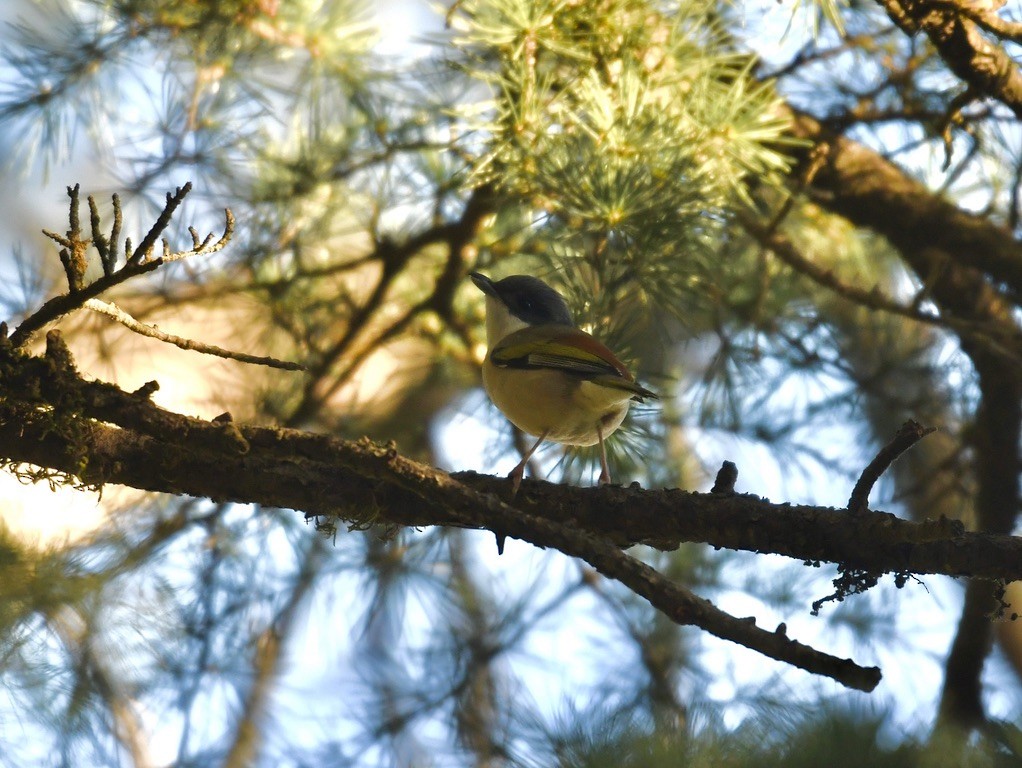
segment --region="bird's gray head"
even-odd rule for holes
[[[574,325],[568,306],[560,294],[540,280],[529,275],[513,275],[495,282],[480,273],[473,273],[469,276],[480,290],[506,308],[508,312],[524,326],[547,324]]]

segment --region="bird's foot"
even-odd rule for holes
[[[511,480],[511,489],[510,500],[514,500],[520,487],[524,474],[525,466],[525,462],[523,461],[516,466],[508,475],[508,479]]]

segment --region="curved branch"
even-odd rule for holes
[[[991,97],[1008,106],[1017,117],[1022,118],[1022,75],[1016,63],[1003,48],[984,37],[976,23],[960,12],[953,2],[934,2],[930,0],[877,0],[887,12],[892,21],[910,35],[920,31],[925,33],[949,68],[976,93]]]
[[[96,299],[89,299],[84,303],[84,307],[100,314],[106,315],[135,333],[167,343],[171,344],[183,349],[250,364],[261,365],[282,370],[297,371],[305,370],[306,366],[296,362],[228,350],[223,348],[164,332],[154,325],[142,323],[114,304]]]
[[[876,482],[895,460],[922,438],[935,431],[934,427],[923,427],[914,421],[910,420],[903,424],[893,439],[886,444],[862,472],[851,493],[847,507],[850,513],[867,512],[869,494]]]
[[[1009,325],[965,320],[953,314],[940,314],[918,308],[918,300],[909,305],[900,303],[876,287],[866,289],[852,283],[843,281],[830,269],[818,264],[799,251],[792,240],[740,210],[735,217],[743,228],[756,242],[794,270],[844,299],[864,307],[883,311],[932,326],[950,329],[962,336],[968,336],[1007,358],[1013,358],[1018,364],[1022,361],[1022,340],[1022,332]]]

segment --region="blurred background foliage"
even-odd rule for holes
[[[807,196],[795,166],[790,107],[807,111],[896,162],[938,194],[1016,231],[1022,144],[1016,121],[997,103],[975,103],[946,142],[940,124],[958,83],[926,42],[903,35],[874,3],[658,2],[651,0],[460,0],[444,8],[413,0],[8,0],[0,10],[0,143],[4,155],[0,303],[14,323],[61,289],[59,261],[38,231],[63,229],[67,185],[80,182],[108,214],[111,193],[123,199],[126,233],[141,237],[169,190],[189,179],[197,189],[176,216],[177,232],[216,230],[228,205],[240,222],[233,245],[211,259],[177,264],[108,297],[141,321],[218,346],[304,362],[307,373],[269,371],[166,347],[84,311],[61,322],[82,371],[132,389],[155,377],[166,408],[397,442],[400,452],[444,467],[506,472],[522,444],[479,392],[483,304],[464,274],[536,273],[564,291],[580,323],[608,341],[663,398],[656,408],[636,408],[612,447],[616,479],[705,490],[722,458],[739,463],[739,489],[785,500],[841,505],[863,464],[907,417],[942,428],[896,465],[872,503],[913,518],[945,514],[975,525],[971,435],[980,398],[973,369],[951,329],[864,306],[780,262],[741,227],[736,214],[772,220],[801,252],[843,284],[878,290],[907,306],[923,287],[883,238],[852,226]],[[1018,633],[1006,628],[983,676],[991,725],[969,743],[933,730],[945,657],[962,600],[958,586],[936,578],[898,592],[891,583],[808,617],[835,573],[780,559],[689,547],[639,556],[732,612],[787,624],[791,635],[884,667],[886,684],[871,697],[851,693],[678,626],[578,563],[513,542],[498,560],[490,536],[457,530],[343,530],[326,539],[296,513],[106,490],[102,498],[5,479],[0,531],[0,765],[287,766],[1019,765],[1022,694],[1009,660],[1019,657]],[[547,449],[538,466],[553,479],[592,483],[593,454]]]

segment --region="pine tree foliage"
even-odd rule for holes
[[[82,210],[140,243],[171,189],[194,183],[166,238],[187,251],[187,226],[218,232],[227,206],[238,222],[229,248],[125,282],[101,296],[139,321],[222,348],[299,363],[299,373],[206,359],[133,336],[87,306],[58,321],[85,376],[110,379],[129,391],[156,377],[174,410],[393,442],[401,455],[488,471],[522,446],[502,423],[479,395],[477,378],[484,338],[481,304],[465,273],[537,273],[564,292],[579,323],[608,341],[664,397],[659,408],[636,408],[611,447],[615,478],[703,489],[723,458],[739,462],[739,490],[841,504],[862,468],[906,418],[941,428],[902,457],[879,484],[870,503],[918,520],[945,515],[978,530],[1008,534],[1017,524],[1022,375],[1018,305],[1022,292],[1019,28],[1012,11],[954,0],[929,9],[903,0],[795,4],[636,0],[458,0],[441,9],[415,2],[364,4],[351,0],[17,0],[0,9],[0,135],[7,165],[0,298],[10,328],[67,287],[52,247],[31,239],[40,228],[64,237],[65,188],[82,179]],[[629,550],[669,579],[736,611],[793,628],[919,678],[866,699],[683,627],[581,561],[512,544],[498,561],[489,537],[455,528],[395,528],[373,498],[352,522],[197,498],[105,498],[106,523],[70,544],[36,544],[14,529],[14,502],[0,506],[0,765],[483,765],[1015,765],[1021,758],[1019,685],[1008,640],[990,653],[994,586],[884,583],[809,617],[811,603],[831,593],[834,571],[687,543],[674,551]],[[539,454],[552,479],[588,485],[593,453]],[[69,476],[2,459],[10,478],[63,485]],[[397,26],[422,43],[391,50]]]
[[[475,163],[475,174],[528,206],[525,220],[535,222],[526,238],[539,241],[526,249],[555,249],[568,286],[581,310],[603,326],[626,292],[641,289],[645,295],[630,299],[680,314],[691,301],[683,300],[713,267],[727,209],[747,194],[745,182],[750,176],[776,185],[787,162],[779,150],[785,122],[771,88],[752,77],[750,57],[733,51],[710,6],[692,3],[668,13],[630,1],[599,4],[510,2],[503,3],[463,3],[455,43],[465,54],[464,70],[487,83],[494,97],[492,107],[468,124],[487,138],[485,152]]]

